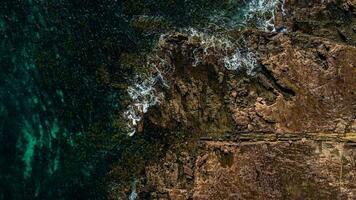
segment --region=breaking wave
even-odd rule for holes
[[[199,32],[192,28],[188,30],[189,34],[189,41],[194,42],[199,41],[199,46],[203,48],[203,51],[198,51],[198,49],[193,50],[193,66],[197,66],[199,64],[208,64],[203,62],[206,60],[209,60],[208,57],[214,55],[219,55],[218,61],[228,70],[237,70],[235,71],[245,70],[248,75],[254,75],[255,70],[257,66],[257,60],[255,54],[249,51],[247,47],[242,47],[239,43],[235,43],[228,39],[224,37],[218,37],[201,32]]]
[[[236,52],[231,56],[226,56],[224,59],[224,65],[226,69],[231,70],[237,70],[246,69],[246,73],[249,75],[254,75],[256,67],[257,67],[257,60],[255,54],[251,52],[248,52],[244,54],[238,49],[236,49]]]
[[[275,23],[276,13],[276,9],[280,10],[283,16],[287,15],[286,14],[285,7],[285,0],[252,0],[246,1],[247,0],[237,3],[235,2],[231,11],[216,11],[209,17],[212,24],[218,27],[231,28],[242,28],[240,29],[249,28],[255,28],[266,31],[276,31]]]
[[[159,103],[159,99],[164,96],[162,93],[157,91],[155,87],[158,83],[168,88],[168,85],[165,80],[164,75],[168,72],[159,70],[166,67],[163,67],[169,65],[165,60],[157,56],[156,55],[155,59],[149,58],[145,67],[151,70],[144,78],[138,76],[134,85],[130,86],[127,91],[131,100],[131,104],[128,107],[126,112],[124,112],[124,116],[128,121],[128,135],[133,136],[136,131],[136,128],[138,124],[142,119],[143,114],[147,112],[149,107],[153,106]],[[160,62],[154,62],[158,60]]]
[[[280,0],[251,0],[247,5],[246,11],[244,17],[244,19],[246,23],[250,23],[259,28],[263,30],[269,31],[270,30],[275,31],[275,11],[276,7],[280,4]]]

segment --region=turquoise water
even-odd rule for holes
[[[59,88],[54,91],[48,92],[43,88],[41,83],[42,79],[36,63],[36,54],[40,49],[39,43],[43,36],[45,30],[49,28],[45,20],[45,16],[40,11],[36,4],[31,1],[22,4],[18,3],[12,6],[10,2],[1,10],[6,14],[1,17],[1,31],[2,39],[0,51],[1,59],[1,86],[0,84],[1,132],[1,190],[2,198],[7,199],[36,198],[42,191],[42,183],[57,172],[61,165],[61,143],[67,142],[66,128],[60,126],[55,109],[57,107],[64,103],[62,92]],[[21,13],[21,6],[27,6],[26,13]]]
[[[89,187],[92,182],[91,177],[96,165],[92,158],[101,149],[79,146],[78,142],[84,143],[87,139],[84,134],[90,127],[91,123],[98,123],[109,127],[112,113],[119,106],[113,102],[119,91],[98,84],[92,74],[96,73],[90,69],[93,59],[80,63],[84,56],[90,56],[89,47],[82,45],[93,39],[83,37],[80,41],[73,38],[82,33],[77,23],[81,21],[72,19],[82,17],[83,13],[74,14],[70,8],[76,9],[75,2],[30,0],[28,1],[4,1],[1,6],[0,31],[1,40],[0,51],[1,74],[0,95],[0,156],[0,199],[70,199],[74,196],[87,196],[85,187]],[[95,60],[101,63],[106,61],[99,58],[104,56],[94,52],[98,56]],[[93,108],[96,103],[98,107]]]

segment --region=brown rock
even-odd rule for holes
[[[189,158],[195,160],[195,174],[193,179],[188,179],[187,183],[185,179],[177,179],[173,186],[165,184],[166,190],[171,198],[196,199],[232,199],[236,198],[243,199],[352,199],[356,194],[356,186],[355,182],[356,174],[354,163],[356,153],[355,150],[346,146],[342,143],[332,142],[317,142],[303,138],[298,141],[287,142],[248,142],[244,143],[222,142],[204,142],[196,155]],[[229,167],[223,164],[228,157],[222,158],[218,152],[225,152],[226,150],[230,153],[233,159]],[[167,175],[162,170],[158,170],[156,174],[149,173],[152,168],[148,168],[147,173],[152,174],[149,176],[160,177],[164,180]],[[155,183],[149,182],[147,187],[156,186]],[[184,171],[190,171],[190,169],[184,167]],[[161,168],[159,162],[155,167]]]
[[[188,133],[191,139],[169,146],[169,151],[156,162],[150,163],[143,171],[146,182],[142,182],[140,188],[150,188],[147,191],[152,199],[266,199],[356,199],[356,152],[355,143],[356,119],[356,53],[354,28],[356,24],[355,17],[355,2],[350,0],[308,1],[286,0],[284,16],[278,9],[276,15],[277,27],[287,27],[288,33],[269,33],[253,30],[249,30],[234,35],[243,35],[250,50],[256,54],[258,70],[255,75],[248,75],[242,71],[225,69],[224,58],[233,54],[240,45],[231,40],[227,40],[224,36],[211,38],[197,34],[175,33],[165,35],[154,52],[160,58],[165,59],[174,70],[163,70],[166,66],[160,66],[162,71],[169,71],[165,76],[171,88],[161,90],[165,95],[159,105],[149,111],[144,118],[144,131],[151,127],[164,131],[166,135],[180,137],[180,133]],[[212,42],[214,48],[208,45]]]

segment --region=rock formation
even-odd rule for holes
[[[148,134],[154,130],[160,130],[170,134],[178,134],[183,133],[189,137],[184,142],[172,143],[168,152],[158,161],[146,166],[142,176],[137,178],[137,191],[141,199],[334,199],[356,199],[356,58],[355,1],[345,0],[314,1],[286,0],[283,9],[276,10],[275,23],[277,32],[268,32],[250,29],[245,31],[231,30],[219,34],[199,33],[192,31],[169,33],[161,37],[159,44],[153,53],[157,57],[151,61],[158,63],[152,73],[166,72],[164,78],[170,87],[157,86],[157,90],[163,93],[159,104],[151,107],[144,117],[138,134]],[[166,61],[164,65],[158,64],[162,60]]]

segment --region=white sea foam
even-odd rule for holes
[[[136,188],[136,179],[134,179],[131,184],[131,192],[129,196],[129,200],[133,200],[137,199],[138,193],[137,195]]]
[[[157,91],[155,87],[158,83],[165,87],[169,87],[164,78],[164,74],[168,71],[160,71],[159,68],[167,67],[164,69],[169,69],[169,67],[167,68],[168,63],[163,59],[157,56],[153,59],[148,59],[147,65],[146,67],[152,70],[147,76],[146,78],[137,77],[136,80],[137,80],[135,84],[129,87],[128,87],[127,91],[129,95],[131,100],[131,104],[127,108],[126,112],[124,112],[124,117],[128,120],[129,136],[133,136],[136,131],[136,127],[142,119],[143,115],[147,112],[150,107],[155,105],[159,103],[159,99],[164,95],[162,93]]]
[[[238,70],[245,69],[247,74],[250,75],[254,75],[255,70],[258,65],[256,64],[258,64],[257,60],[255,56],[252,52],[249,52],[244,54],[238,49],[236,49],[236,51],[232,56],[228,56],[224,57],[224,65],[226,69],[231,70]]]
[[[156,104],[158,100],[155,93],[155,88],[153,87],[155,82],[155,78],[151,77],[140,83],[137,83],[132,86],[131,85],[128,89],[128,93],[130,97],[132,100],[132,104],[128,106],[128,110],[124,113],[125,117],[129,120],[129,127],[130,131],[129,135],[132,136],[135,132],[135,128],[137,125],[140,120],[141,122],[142,115],[147,112],[149,107]]]
[[[254,72],[257,66],[257,61],[256,57],[253,52],[247,51],[248,52],[241,51],[239,46],[235,44],[230,40],[224,37],[218,37],[197,31],[197,30],[191,28],[188,29],[189,37],[188,39],[192,41],[199,41],[199,46],[203,48],[202,53],[198,53],[198,49],[193,49],[193,66],[195,66],[200,63],[200,64],[204,64],[204,60],[209,56],[213,54],[218,55],[219,59],[227,70],[235,70],[239,71],[244,69],[248,75],[254,75]]]
[[[281,0],[280,3],[281,3],[281,7],[282,15],[285,16],[286,16],[285,2],[285,0]]]
[[[275,24],[275,19],[276,9],[280,9],[284,17],[286,15],[285,0],[245,0],[238,3],[234,2],[230,2],[232,8],[235,9],[227,10],[214,10],[209,18],[210,24],[216,27],[225,28],[245,28],[252,27],[266,31],[276,31]]]
[[[278,4],[279,4],[279,0],[250,0],[246,7],[246,11],[244,15],[244,19],[246,23],[251,23],[255,24],[258,28],[268,31],[270,30],[275,31],[275,27],[274,23],[275,19],[275,10]]]

